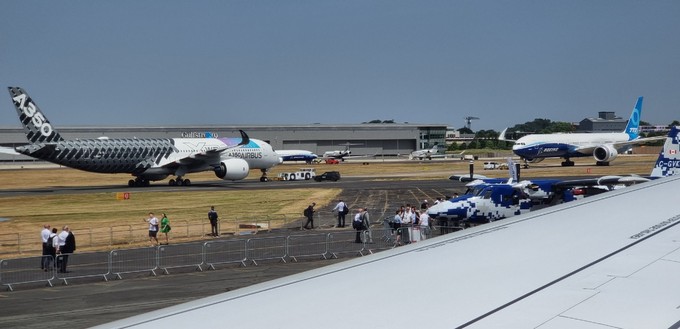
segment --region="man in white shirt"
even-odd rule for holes
[[[46,257],[50,254],[49,253],[47,242],[51,233],[50,226],[49,224],[45,224],[43,230],[41,231],[42,249],[42,253],[43,257],[41,259],[41,269],[45,269],[47,267],[46,262],[48,262],[49,258],[50,257]]]
[[[333,208],[333,211],[338,211],[338,223],[336,227],[345,227],[345,219],[346,215],[349,211],[349,210],[346,204],[343,200],[339,200],[338,204]]]
[[[153,243],[154,239],[156,243],[151,245],[153,246],[158,245],[157,234],[157,233],[159,229],[159,222],[152,212],[150,212],[148,218],[143,220],[149,223],[149,241]]]
[[[425,209],[423,210],[422,210],[419,217],[419,221],[421,233],[421,239],[425,239],[429,237],[430,233],[430,229],[429,224],[430,219],[426,209]]]

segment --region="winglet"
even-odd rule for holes
[[[629,135],[629,140],[633,140],[639,138],[639,126],[641,115],[643,98],[641,95],[637,100],[636,104],[632,112],[627,124],[626,128],[624,132]]]
[[[27,93],[21,87],[8,87],[10,95],[12,99],[21,122],[24,127],[27,139],[31,144],[55,142],[63,140],[59,133],[55,131],[50,123],[39,108],[35,104]]]
[[[672,126],[663,146],[656,163],[651,173],[650,177],[663,177],[676,175],[680,174],[680,138],[678,135],[680,127]]]
[[[507,139],[506,136],[506,132],[508,128],[506,127],[499,135],[497,139],[500,141],[515,142],[515,140]]]
[[[240,146],[249,144],[250,140],[248,135],[242,130],[239,130],[239,131],[241,135],[242,141],[237,145]]]

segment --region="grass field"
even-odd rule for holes
[[[281,225],[284,219],[301,218],[301,211],[311,199],[318,203],[318,208],[325,207],[335,200],[341,190],[328,183],[328,188],[266,189],[259,190],[194,192],[184,191],[145,192],[143,188],[132,188],[131,200],[117,200],[115,193],[39,194],[0,197],[0,218],[6,219],[0,223],[0,255],[14,254],[20,246],[22,255],[39,253],[39,233],[46,222],[57,228],[67,224],[81,237],[82,250],[111,249],[111,244],[117,247],[140,245],[146,240],[147,224],[143,220],[151,210],[160,218],[161,213],[167,213],[172,223],[174,236],[186,236],[183,240],[203,239],[207,224],[206,213],[212,204],[220,213],[224,232],[226,225],[275,217],[277,225]],[[336,165],[316,164],[317,173],[329,170],[339,170],[344,177],[359,176],[381,179],[407,180],[412,179],[446,179],[453,173],[464,173],[468,171],[469,163],[464,161],[371,162],[367,165],[350,161]],[[94,174],[66,168],[23,169],[0,169],[1,191],[31,188],[49,189],[72,186],[125,186],[129,176],[121,174]],[[522,171],[522,177],[594,176],[636,174],[648,175],[657,156],[622,156],[608,167],[595,167],[591,158],[576,159],[576,167],[560,168],[558,160],[547,160]],[[481,159],[475,165],[477,172],[492,177],[507,177],[507,171],[493,170],[483,171]],[[301,167],[308,167],[303,164],[291,165],[286,164],[274,168],[269,175],[275,176],[278,172],[293,171]],[[189,175],[194,182],[216,180],[213,173],[201,173]],[[260,171],[253,171],[247,179],[259,179]],[[287,182],[271,182],[266,184],[284,184]],[[100,236],[103,241],[96,241]]]

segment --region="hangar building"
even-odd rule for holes
[[[139,126],[117,127],[55,127],[64,139],[124,138],[170,138],[239,137],[238,129],[244,130],[250,137],[269,142],[275,150],[282,149],[295,149],[308,150],[320,155],[327,151],[342,150],[348,143],[353,155],[379,155],[390,156],[408,154],[415,150],[430,148],[435,145],[445,145],[447,126],[443,124],[378,123],[380,124],[332,124],[280,125],[198,126],[147,127]],[[23,145],[27,143],[23,127],[0,128],[0,147],[13,147]],[[0,161],[7,162],[33,160],[29,157],[11,155],[0,153]]]

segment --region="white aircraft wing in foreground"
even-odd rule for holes
[[[676,328],[680,323],[680,209],[679,203],[680,176],[673,176],[522,215],[352,260],[118,321],[102,326],[122,328],[240,328],[497,328]]]

